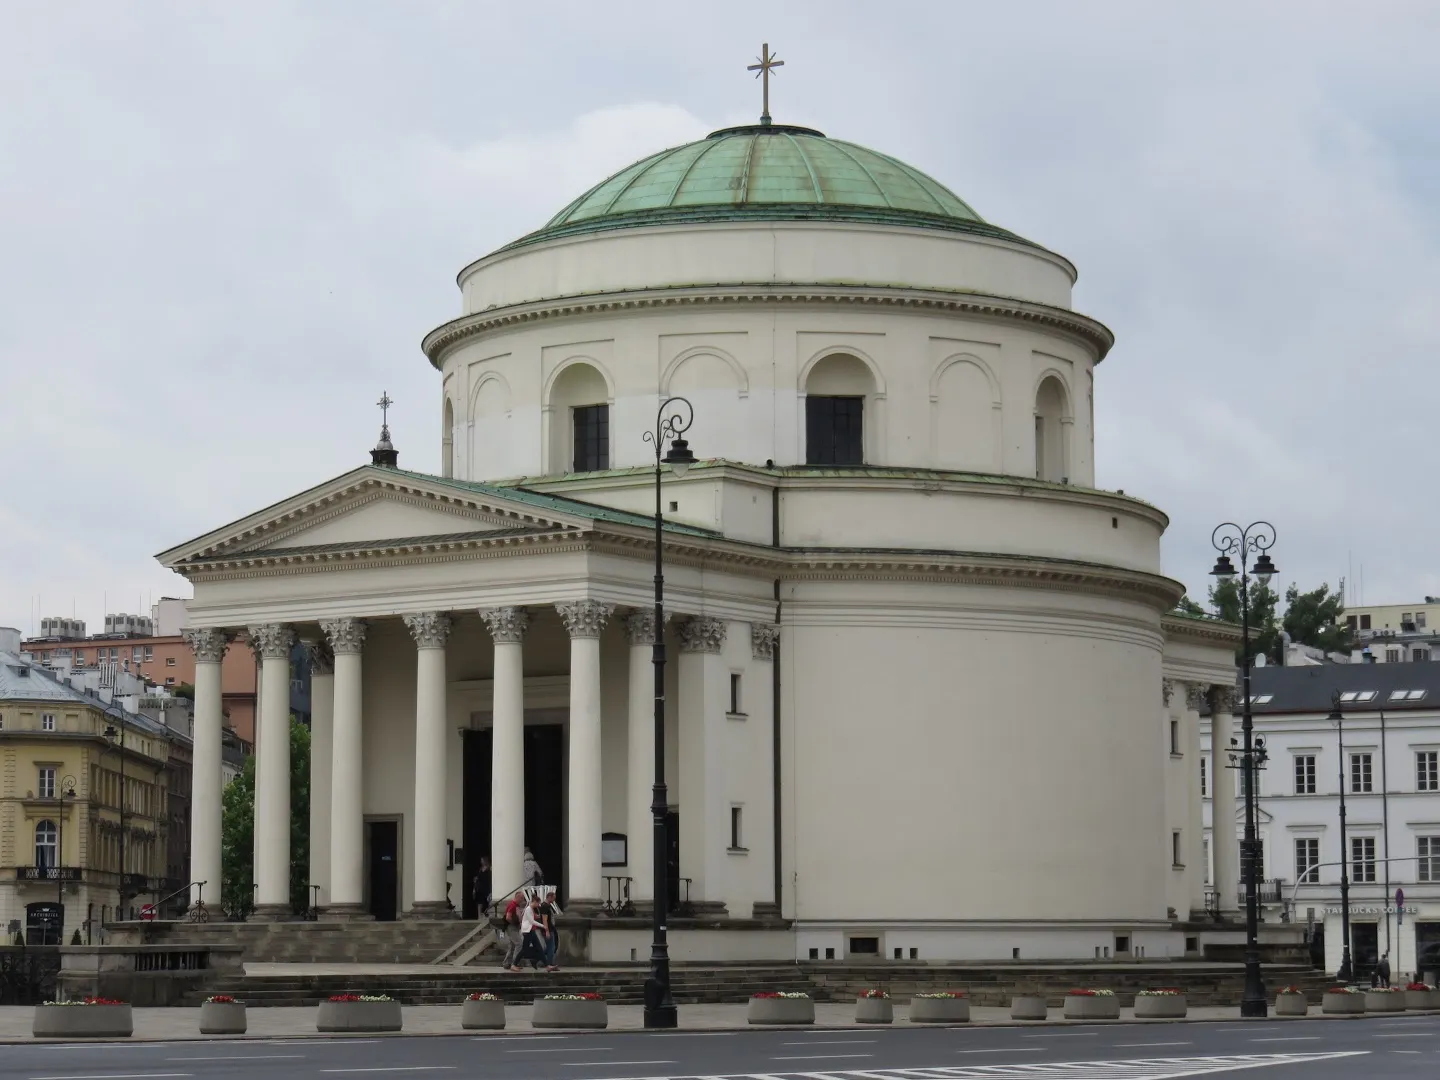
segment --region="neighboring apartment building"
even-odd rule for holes
[[[172,877],[170,833],[176,808],[171,798],[172,752],[178,747],[188,753],[188,737],[143,714],[126,712],[108,688],[99,695],[83,687],[84,676],[70,676],[78,686],[21,654],[19,631],[0,627],[0,925],[12,933],[22,929],[29,943],[67,943],[75,932],[95,940],[95,930],[116,915],[124,885],[127,913],[162,898]]]
[[[1352,958],[1362,978],[1387,950],[1395,973],[1440,970],[1440,664],[1338,664],[1258,668],[1252,674],[1252,711],[1256,733],[1264,739],[1269,758],[1257,786],[1263,906],[1267,920],[1291,919],[1309,925],[1327,970],[1337,972],[1341,959],[1340,862],[1349,861]],[[1212,803],[1215,769],[1228,765],[1223,754],[1217,759],[1210,745],[1210,717],[1202,719],[1202,772],[1208,881],[1214,881]],[[1237,776],[1236,819],[1227,826],[1244,835],[1243,781]],[[1342,851],[1338,796],[1343,776],[1347,803],[1347,833]],[[1343,747],[1331,713],[1337,704],[1343,715]],[[1240,708],[1236,703],[1234,729],[1238,738]]]
[[[1422,603],[1368,606],[1347,609],[1343,618],[1356,636],[1357,646],[1352,658],[1357,662],[1387,663],[1440,661],[1440,598],[1427,596]]]
[[[107,615],[106,621],[111,633],[86,637],[84,622],[54,618],[41,619],[42,630],[51,630],[52,634],[24,641],[21,647],[45,667],[81,671],[112,663],[123,671],[170,690],[194,683],[195,662],[193,653],[178,632],[173,611],[162,606],[179,602],[162,600],[160,624],[177,631],[173,635],[157,636],[149,632],[155,621],[129,615]],[[258,666],[251,650],[242,641],[229,648],[221,668],[222,706],[229,723],[243,742],[253,745]],[[143,629],[147,636],[124,636]],[[58,636],[62,631],[73,636]]]

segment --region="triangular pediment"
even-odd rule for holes
[[[418,541],[495,534],[529,534],[585,530],[593,522],[573,504],[559,511],[525,494],[367,465],[158,555],[160,562],[173,568],[220,557],[231,558],[308,548],[331,550],[372,549],[390,540]]]

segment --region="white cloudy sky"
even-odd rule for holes
[[[186,586],[152,561],[155,552],[366,460],[381,390],[389,390],[402,462],[424,470],[438,467],[438,381],[417,347],[422,334],[457,311],[453,274],[467,261],[536,226],[590,183],[649,152],[755,116],[758,93],[744,67],[767,39],[786,61],[774,87],[774,115],[887,151],[939,177],[990,219],[1070,256],[1082,270],[1075,305],[1111,325],[1120,342],[1096,376],[1099,482],[1153,500],[1172,514],[1165,570],[1203,591],[1214,522],[1266,515],[1279,527],[1282,577],[1308,586],[1363,566],[1369,603],[1440,594],[1432,432],[1440,338],[1440,3],[1348,3],[959,2],[674,3],[213,2],[0,0],[0,429],[8,473],[0,499],[0,623],[30,629],[34,615],[125,611]]]

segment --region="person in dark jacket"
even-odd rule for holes
[[[472,897],[477,906],[479,919],[486,918],[491,906],[492,875],[488,857],[482,856],[472,886]]]
[[[1389,988],[1391,984],[1391,977],[1392,973],[1387,951],[1382,955],[1378,965],[1377,971],[1379,980],[1379,986],[1385,988]]]

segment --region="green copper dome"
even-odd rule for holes
[[[662,151],[636,162],[590,189],[554,216],[544,228],[523,238],[513,246],[568,235],[632,227],[701,221],[776,220],[839,220],[926,227],[1021,239],[984,221],[969,205],[934,179],[899,160],[855,144],[828,138],[820,131],[798,126],[763,124],[718,130],[703,140]]]

